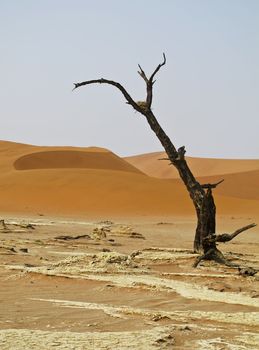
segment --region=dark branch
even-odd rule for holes
[[[157,67],[153,73],[152,74],[149,80],[152,82],[153,82],[153,79],[156,74],[160,69],[160,68],[166,64],[166,57],[164,52],[163,54],[163,62],[157,66]]]
[[[148,83],[148,79],[149,80],[146,75],[144,71],[140,65],[138,65],[138,66],[140,70],[139,72],[138,70],[139,75],[144,79],[146,83]]]
[[[86,81],[78,83],[74,83],[75,86],[73,90],[74,90],[82,86],[87,85],[100,83],[101,84],[105,84],[112,85],[119,89],[122,93],[127,101],[127,103],[131,105],[134,109],[141,113],[145,115],[142,108],[135,102],[123,86],[120,83],[102,78],[100,79],[98,79]]]
[[[209,250],[204,254],[196,258],[195,262],[194,262],[193,266],[195,269],[202,260],[206,260],[214,251],[215,250],[211,249]]]
[[[246,277],[249,276],[254,276],[258,271],[251,267],[238,267],[239,273],[241,275]]]
[[[238,235],[243,232],[256,226],[258,226],[254,223],[252,223],[237,230],[231,234],[223,233],[225,234],[217,235],[215,238],[216,242],[225,242],[230,241]]]

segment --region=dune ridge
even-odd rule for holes
[[[16,170],[48,169],[68,168],[69,169],[79,168],[102,169],[109,169],[113,170],[133,172],[138,173],[143,173],[133,166],[117,156],[111,152],[105,152],[90,149],[86,151],[72,150],[57,150],[37,152],[33,153],[27,154],[19,158],[14,162],[14,166]]]
[[[227,174],[232,174],[246,172],[255,170],[259,170],[259,159],[229,159],[186,157],[186,159],[194,175],[198,177],[211,176]],[[128,162],[139,169],[144,173],[150,176],[160,178],[179,178],[178,172],[174,167],[169,165],[169,161],[163,160],[164,161],[158,159],[167,158],[166,152],[154,152],[150,153],[142,154],[123,158]]]

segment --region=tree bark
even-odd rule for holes
[[[146,84],[146,101],[135,102],[127,91],[120,83],[102,78],[93,80],[89,80],[79,83],[75,83],[74,90],[84,85],[97,84],[106,84],[114,86],[121,91],[127,102],[131,106],[145,117],[151,129],[156,135],[168,156],[168,160],[175,166],[190,196],[196,211],[197,219],[197,225],[194,243],[194,252],[204,252],[203,258],[213,259],[219,262],[223,262],[224,258],[222,254],[216,247],[216,240],[212,238],[215,236],[216,228],[216,208],[213,197],[212,190],[224,180],[214,184],[208,184],[202,185],[196,180],[187,163],[185,157],[185,147],[183,146],[177,149],[160,125],[152,111],[153,90],[154,78],[162,66],[166,65],[166,57],[163,53],[163,62],[159,64],[149,78],[146,75],[146,74],[139,64],[140,71],[137,73],[142,77]]]

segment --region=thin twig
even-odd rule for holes
[[[209,188],[215,188],[220,184],[225,181],[224,180],[225,179],[220,180],[219,182],[211,184],[209,183],[200,185],[203,186],[201,187],[206,189]]]

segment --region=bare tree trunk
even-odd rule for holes
[[[216,208],[213,197],[212,190],[224,180],[214,184],[206,184],[202,185],[196,180],[187,163],[185,157],[185,147],[176,148],[160,125],[153,113],[151,108],[153,96],[153,90],[154,78],[160,68],[166,64],[166,58],[163,53],[163,62],[156,67],[149,79],[139,64],[139,74],[146,83],[146,101],[134,101],[125,88],[119,83],[114,81],[101,78],[101,79],[90,80],[75,84],[74,90],[84,85],[97,84],[106,84],[111,85],[119,89],[124,96],[126,100],[134,109],[145,117],[151,129],[156,135],[168,156],[165,160],[169,160],[171,164],[175,166],[190,196],[196,211],[197,217],[197,225],[194,243],[194,252],[202,252],[205,254],[199,259],[212,259],[222,263],[228,264],[220,251],[216,248],[217,237],[221,237],[215,235],[216,229]],[[255,226],[255,224],[252,224],[242,229],[243,231]],[[200,260],[194,264],[197,266]]]
[[[215,234],[216,230],[216,208],[212,194],[211,189],[208,189],[204,196],[201,208],[197,210],[197,225],[195,237],[194,242],[194,249],[196,252],[203,250],[205,254],[209,249],[212,248],[211,244],[207,245],[205,238],[210,235]],[[213,248],[217,247],[214,244]]]
[[[208,195],[193,175],[185,159],[185,150],[184,146],[177,150],[156,119],[152,111],[148,111],[145,116],[151,128],[158,138],[166,152],[169,160],[177,169],[179,174],[187,189],[194,205],[197,215],[198,221],[194,243],[194,250],[197,252],[202,251],[203,247],[203,237],[206,237],[210,233],[215,233],[215,214],[216,210],[212,194],[211,189],[208,189],[210,195]]]

